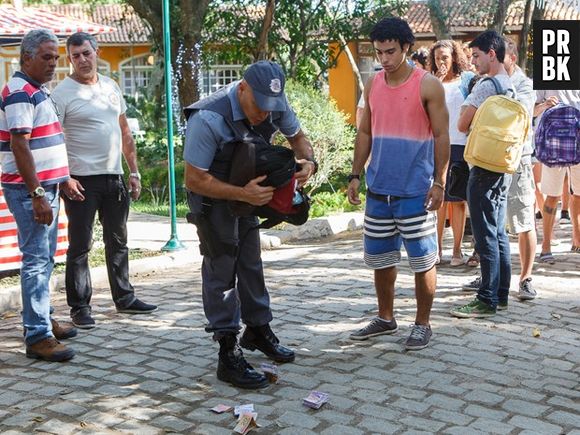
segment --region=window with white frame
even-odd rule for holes
[[[241,65],[212,65],[207,69],[203,69],[200,74],[200,87],[201,93],[200,97],[202,98],[212,94],[221,88],[230,84],[231,83],[240,79],[242,67]]]
[[[153,70],[154,60],[153,56],[149,54],[142,55],[130,58],[120,64],[120,81],[122,92],[127,95],[135,96],[143,89],[147,88],[150,82]]]

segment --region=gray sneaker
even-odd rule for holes
[[[427,325],[422,325],[414,324],[410,335],[405,342],[405,346],[406,350],[421,350],[427,346],[432,335],[431,327]]]
[[[350,335],[350,339],[360,341],[365,340],[369,338],[381,335],[385,335],[392,334],[398,331],[398,326],[395,319],[388,321],[383,319],[379,317],[375,317],[370,321],[368,325],[354,332]]]
[[[517,297],[522,301],[535,299],[535,298],[537,294],[535,290],[533,288],[531,283],[532,279],[530,277],[519,283],[519,289]]]
[[[462,285],[462,290],[467,291],[473,291],[477,292],[479,290],[481,283],[481,276],[478,276],[478,277],[466,284]]]

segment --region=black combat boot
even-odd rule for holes
[[[232,384],[237,387],[248,389],[255,389],[267,387],[269,383],[266,377],[262,374],[254,370],[250,364],[245,359],[241,349],[238,344],[236,335],[232,334],[227,334],[219,340],[220,347],[217,374],[218,379]]]
[[[240,345],[244,348],[252,351],[258,349],[271,359],[279,363],[291,362],[295,360],[295,355],[292,350],[279,344],[279,339],[275,336],[268,323],[266,325],[255,327],[246,326],[243,334],[240,340]]]

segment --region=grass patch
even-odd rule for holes
[[[19,270],[0,272],[0,288],[10,287],[20,284],[20,273]],[[89,255],[89,266],[92,268],[105,265],[105,252],[104,247],[94,246]],[[162,254],[158,251],[139,249],[129,249],[129,259],[133,260],[161,255]],[[63,274],[65,271],[65,263],[57,263],[54,268],[53,274]]]
[[[131,203],[131,210],[136,212],[149,214],[167,217],[169,217],[169,204],[156,204],[148,202],[140,201]],[[176,216],[179,218],[185,218],[189,210],[187,203],[177,203],[176,206]]]

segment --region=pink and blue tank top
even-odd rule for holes
[[[367,171],[366,180],[368,188],[376,194],[410,197],[425,195],[431,186],[434,169],[434,140],[430,121],[421,99],[420,90],[422,80],[427,72],[420,69],[414,69],[409,78],[399,86],[393,87],[386,84],[384,71],[377,73],[373,80],[369,98],[372,139],[371,160]]]

